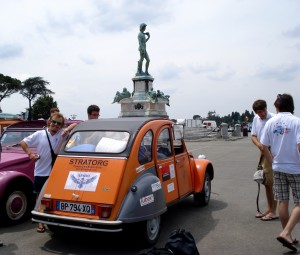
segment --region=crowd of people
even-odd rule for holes
[[[253,104],[253,109],[256,115],[253,121],[251,135],[252,142],[256,145],[260,152],[260,160],[263,166],[265,178],[265,186],[267,201],[267,210],[255,216],[263,221],[270,221],[278,218],[277,213],[277,202],[278,204],[278,214],[282,226],[282,230],[277,237],[277,240],[284,246],[293,251],[297,251],[296,245],[299,241],[292,236],[292,231],[300,218],[300,118],[293,115],[294,111],[294,104],[293,97],[288,94],[278,94],[274,104],[276,110],[276,114],[268,113],[266,101],[262,100],[256,100]],[[290,190],[292,191],[294,206],[290,214],[289,207]]]

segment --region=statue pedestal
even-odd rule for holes
[[[118,117],[160,117],[169,118],[165,109],[165,105],[168,104],[168,100],[161,98],[157,98],[157,101],[155,102],[149,98],[148,93],[149,91],[153,90],[153,82],[154,78],[150,76],[137,76],[132,79],[134,84],[134,89],[132,97],[120,100],[121,107],[121,111]]]

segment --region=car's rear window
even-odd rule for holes
[[[120,153],[124,151],[127,145],[129,138],[129,132],[111,131],[81,131],[73,134],[69,139],[65,147],[65,152],[87,152],[110,153]]]

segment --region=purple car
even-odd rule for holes
[[[1,147],[0,170],[0,220],[2,224],[10,225],[20,223],[28,217],[35,203],[35,197],[33,193],[33,184],[34,162],[30,161],[28,156],[18,144],[21,140],[38,130],[43,129],[46,125],[46,121],[22,121],[8,126],[1,136]],[[36,151],[33,147],[31,151]]]
[[[42,120],[38,120],[34,121],[23,121],[15,123],[7,127],[5,131],[2,134],[0,139],[1,141],[0,174],[0,222],[6,225],[10,225],[19,223],[27,219],[35,203],[35,196],[33,190],[34,162],[30,161],[28,156],[19,145],[19,142],[36,131],[39,130],[44,129],[46,125],[46,121]],[[81,120],[65,120],[65,127],[66,127],[72,124],[81,122]],[[35,153],[35,148],[31,148],[31,152]]]

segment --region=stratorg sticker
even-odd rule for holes
[[[95,191],[97,187],[100,176],[100,173],[90,172],[84,172],[70,171],[65,185],[64,189],[71,190],[78,190],[91,191]]]

